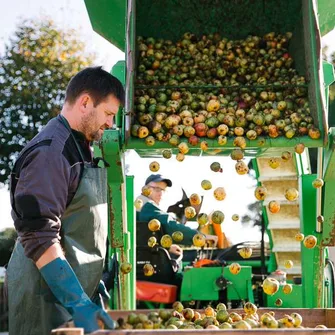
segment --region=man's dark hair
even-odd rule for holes
[[[81,94],[86,93],[90,95],[93,101],[94,107],[104,101],[109,95],[113,95],[123,106],[124,104],[125,94],[124,89],[120,81],[115,77],[100,67],[88,67],[82,70],[72,77],[67,87],[65,97],[65,102],[73,104],[75,101]]]

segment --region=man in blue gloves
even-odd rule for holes
[[[107,180],[105,168],[98,168],[90,147],[91,142],[101,140],[104,130],[113,126],[113,120],[124,100],[124,90],[119,80],[99,67],[91,67],[81,71],[71,79],[67,87],[64,105],[59,116],[49,121],[42,131],[29,142],[19,155],[11,174],[11,191],[12,217],[19,236],[7,269],[9,312],[9,332],[14,335],[49,335],[53,329],[73,320],[76,327],[83,327],[86,334],[99,329],[98,321],[103,321],[105,328],[114,329],[115,323],[100,304],[96,304],[105,289],[101,279],[106,251],[107,229]]]

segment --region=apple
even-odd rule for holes
[[[214,196],[216,200],[221,201],[225,199],[226,195],[225,189],[223,187],[219,187],[214,190]]]
[[[206,225],[208,221],[208,215],[205,213],[199,213],[197,217],[197,221],[200,226]]]
[[[207,133],[208,130],[208,126],[204,123],[198,123],[194,125],[195,133],[198,137],[205,137]]]
[[[212,187],[212,185],[210,181],[208,180],[203,180],[201,183],[201,187],[205,190],[210,190]]]
[[[232,217],[233,222],[234,221],[238,221],[239,219],[239,215],[237,214],[233,214]]]
[[[293,261],[289,260],[286,260],[284,263],[285,268],[289,269],[293,267]]]
[[[153,232],[160,230],[161,226],[161,225],[160,221],[156,219],[153,219],[149,221],[148,226],[149,230]]]
[[[252,255],[252,248],[248,247],[244,247],[242,248],[241,248],[238,252],[241,257],[245,259],[250,258]]]
[[[319,188],[323,187],[324,183],[324,181],[320,178],[315,179],[312,183],[312,186],[315,188]]]
[[[143,195],[147,197],[151,194],[152,190],[149,186],[143,186],[141,191],[142,195]]]
[[[206,241],[205,236],[203,234],[197,233],[197,234],[193,236],[193,242],[194,246],[199,247],[203,247],[205,245]]]
[[[137,198],[134,202],[134,205],[136,209],[136,210],[140,210],[141,209],[143,205],[143,201],[142,200],[138,198],[138,200]]]
[[[231,265],[230,263],[229,270],[232,274],[237,275],[241,270],[241,266],[237,263],[232,263]]]
[[[274,157],[273,157],[269,159],[268,163],[271,168],[275,169],[279,167],[280,166],[280,162],[278,158]]]
[[[185,208],[184,211],[185,216],[187,219],[191,219],[196,216],[196,211],[194,207],[190,206],[189,206]]]
[[[282,288],[283,293],[286,294],[291,294],[292,290],[293,290],[293,286],[290,284],[285,284]]]
[[[193,193],[189,198],[190,204],[193,206],[200,205],[201,201],[201,199],[199,195],[195,193]]]
[[[183,311],[184,307],[182,303],[178,301],[175,301],[172,306],[172,310],[173,309],[178,312],[181,313]]]
[[[157,240],[156,237],[153,236],[149,237],[149,238],[147,243],[149,247],[153,247],[157,244]]]
[[[170,235],[166,234],[161,237],[160,243],[163,248],[169,249],[173,243],[172,237]]]
[[[195,146],[199,143],[199,138],[195,135],[193,135],[189,137],[188,141],[190,145]]]
[[[289,188],[285,190],[285,198],[290,201],[294,201],[298,199],[299,195],[298,189],[297,191],[295,188]]]
[[[174,233],[173,231],[172,238],[175,242],[180,243],[183,239],[183,233],[180,231],[175,231]]]
[[[275,214],[279,212],[280,210],[280,204],[276,201],[270,201],[268,205],[268,208],[271,213]]]
[[[149,263],[145,264],[143,267],[143,271],[145,276],[151,276],[153,275],[155,271],[153,266]]]
[[[294,322],[294,327],[298,327],[301,326],[302,322],[302,316],[298,313],[295,312],[289,315],[293,318]]]
[[[124,262],[120,265],[120,269],[121,273],[125,274],[129,274],[127,273],[131,272],[132,268],[132,264],[128,262]]]
[[[304,239],[304,234],[303,234],[299,232],[299,234],[298,232],[295,236],[295,240],[299,242],[303,241]]]
[[[269,277],[265,279],[262,284],[264,293],[268,295],[272,295],[276,293],[279,289],[280,283],[279,285],[279,281],[274,278]]]
[[[184,142],[181,142],[178,146],[179,152],[181,152],[183,154],[187,154],[189,150],[188,144]]]
[[[150,171],[155,172],[159,171],[160,167],[160,164],[158,162],[154,161],[150,163],[149,167]]]
[[[258,186],[255,190],[254,194],[256,198],[256,199],[261,201],[265,199],[268,191],[267,191],[266,187],[262,186]]]
[[[305,146],[303,143],[298,143],[295,147],[295,152],[298,154],[302,154],[304,152]]]
[[[256,305],[250,302],[246,302],[243,307],[244,310],[246,314],[255,314],[257,312],[257,308]]]
[[[305,237],[303,243],[306,248],[311,249],[315,247],[317,243],[317,238],[313,235],[309,235]]]

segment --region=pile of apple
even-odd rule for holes
[[[281,136],[288,138],[305,135],[317,140],[320,136],[320,131],[316,128],[310,112],[306,80],[294,68],[294,60],[287,50],[292,34],[276,34],[272,32],[262,37],[250,36],[243,40],[229,40],[217,34],[198,37],[191,33],[185,33],[177,43],[168,40],[138,37],[137,48],[139,52],[136,74],[134,108],[133,112],[134,116],[131,132],[132,136],[145,139],[147,146],[155,145],[155,140],[169,142],[172,146],[177,145],[181,138],[187,138],[191,145],[197,145],[201,138],[218,139],[218,145],[224,145],[229,137],[241,136],[253,141],[260,136],[267,136],[274,138]]]
[[[182,303],[177,301],[173,305],[171,310],[162,309],[158,311],[152,311],[147,314],[131,312],[126,319],[118,318],[118,329],[144,329],[148,330],[161,329],[196,329],[223,329],[227,330],[232,329],[251,330],[249,329],[264,328],[272,329],[283,328],[293,328],[297,329],[306,328],[302,326],[303,319],[299,313],[286,314],[279,318],[276,318],[276,313],[272,311],[261,313],[257,309],[256,305],[250,302],[245,303],[243,309],[242,313],[227,310],[225,304],[220,303],[214,308],[210,306],[201,311],[182,306]],[[318,325],[314,328],[328,328],[323,325]]]

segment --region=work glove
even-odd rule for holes
[[[58,300],[67,310],[71,314],[76,327],[84,328],[85,333],[90,333],[100,329],[97,321],[101,320],[107,329],[114,329],[117,325],[111,318],[102,308],[93,303],[86,293],[84,291],[73,270],[67,261],[60,258],[57,258],[44,266],[39,270],[54,295]]]
[[[96,293],[92,299],[93,302],[98,306],[105,310],[104,305],[104,299],[110,299],[110,295],[106,288],[105,283],[104,284],[103,280],[100,280]]]

